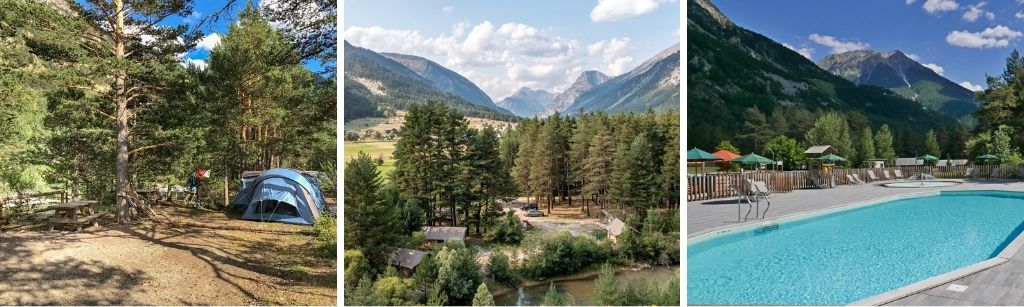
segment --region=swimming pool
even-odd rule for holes
[[[928,195],[860,205],[855,208],[774,224],[746,227],[728,232],[704,235],[688,240],[687,299],[689,304],[764,304],[785,305],[808,304],[822,305],[847,304],[995,257],[1024,229],[1024,193],[992,191],[959,191],[955,192],[932,192]]]
[[[883,184],[883,186],[889,187],[900,188],[917,188],[940,187],[945,187],[957,185],[962,183],[961,181],[951,180],[910,180],[908,181],[903,181]]]

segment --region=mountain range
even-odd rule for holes
[[[531,117],[540,113],[551,104],[554,98],[553,94],[543,90],[536,90],[526,87],[522,87],[510,96],[503,99],[497,103],[498,106],[510,111],[514,114],[521,117]]]
[[[958,119],[967,117],[979,107],[972,91],[943,77],[933,70],[919,63],[899,50],[884,52],[865,50],[856,50],[827,56],[817,63],[819,67],[860,85],[871,85],[889,89],[904,97],[917,102],[930,109]]]
[[[417,56],[393,53],[378,53],[368,49],[355,46],[345,41],[345,102],[346,120],[369,116],[380,116],[371,110],[384,108],[405,109],[409,104],[432,100],[439,100],[469,116],[502,119],[509,119],[515,117],[548,116],[556,112],[571,113],[578,110],[616,112],[677,109],[679,105],[679,43],[666,49],[627,73],[611,78],[598,71],[584,71],[570,87],[558,94],[525,87],[496,103],[477,86],[463,76],[433,61]],[[358,113],[350,116],[349,111]]]
[[[744,133],[744,123],[752,109],[771,119],[774,125],[772,135],[782,134],[782,130],[788,127],[790,135],[800,138],[813,122],[813,115],[831,111],[843,113],[847,118],[852,131],[858,136],[862,128],[869,127],[876,131],[883,123],[890,126],[897,141],[897,152],[907,152],[923,142],[925,132],[932,128],[938,131],[959,126],[953,118],[929,109],[890,90],[874,86],[862,86],[823,69],[809,59],[761,34],[742,28],[730,20],[708,0],[687,0],[688,59],[687,136],[689,145],[710,149],[723,140],[738,141],[737,135]]]

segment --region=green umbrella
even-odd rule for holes
[[[687,152],[687,161],[709,161],[722,160],[722,158],[697,148],[693,148]]]
[[[994,160],[998,159],[998,157],[994,155],[988,154],[983,155],[976,158],[979,160]]]
[[[817,158],[817,159],[822,161],[837,162],[846,161],[846,159],[841,157],[834,154],[828,154],[828,155]]]
[[[934,161],[938,160],[938,158],[929,154],[927,154],[916,158],[917,160]]]
[[[774,164],[775,161],[753,153],[740,157],[728,162],[732,162],[744,164]]]

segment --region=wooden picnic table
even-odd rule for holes
[[[160,197],[160,191],[159,189],[151,188],[143,188],[145,189],[140,189],[136,190],[136,193],[143,197],[146,201],[152,202],[156,202]]]
[[[73,201],[52,206],[51,207],[55,212],[54,216],[49,219],[50,230],[52,230],[57,226],[74,226],[76,230],[81,230],[82,225],[90,223],[94,226],[98,224],[96,219],[103,215],[103,213],[95,213],[93,206],[98,201],[88,200],[82,200],[78,201]]]

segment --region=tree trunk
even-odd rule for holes
[[[127,200],[129,185],[129,170],[128,147],[129,132],[128,123],[130,115],[128,108],[127,93],[127,74],[124,68],[117,68],[115,75],[114,95],[116,131],[116,202],[118,223],[126,223],[131,219]],[[113,26],[114,54],[116,59],[121,60],[125,59],[125,41],[124,32],[125,28],[124,19],[123,0],[114,0],[115,22]]]

